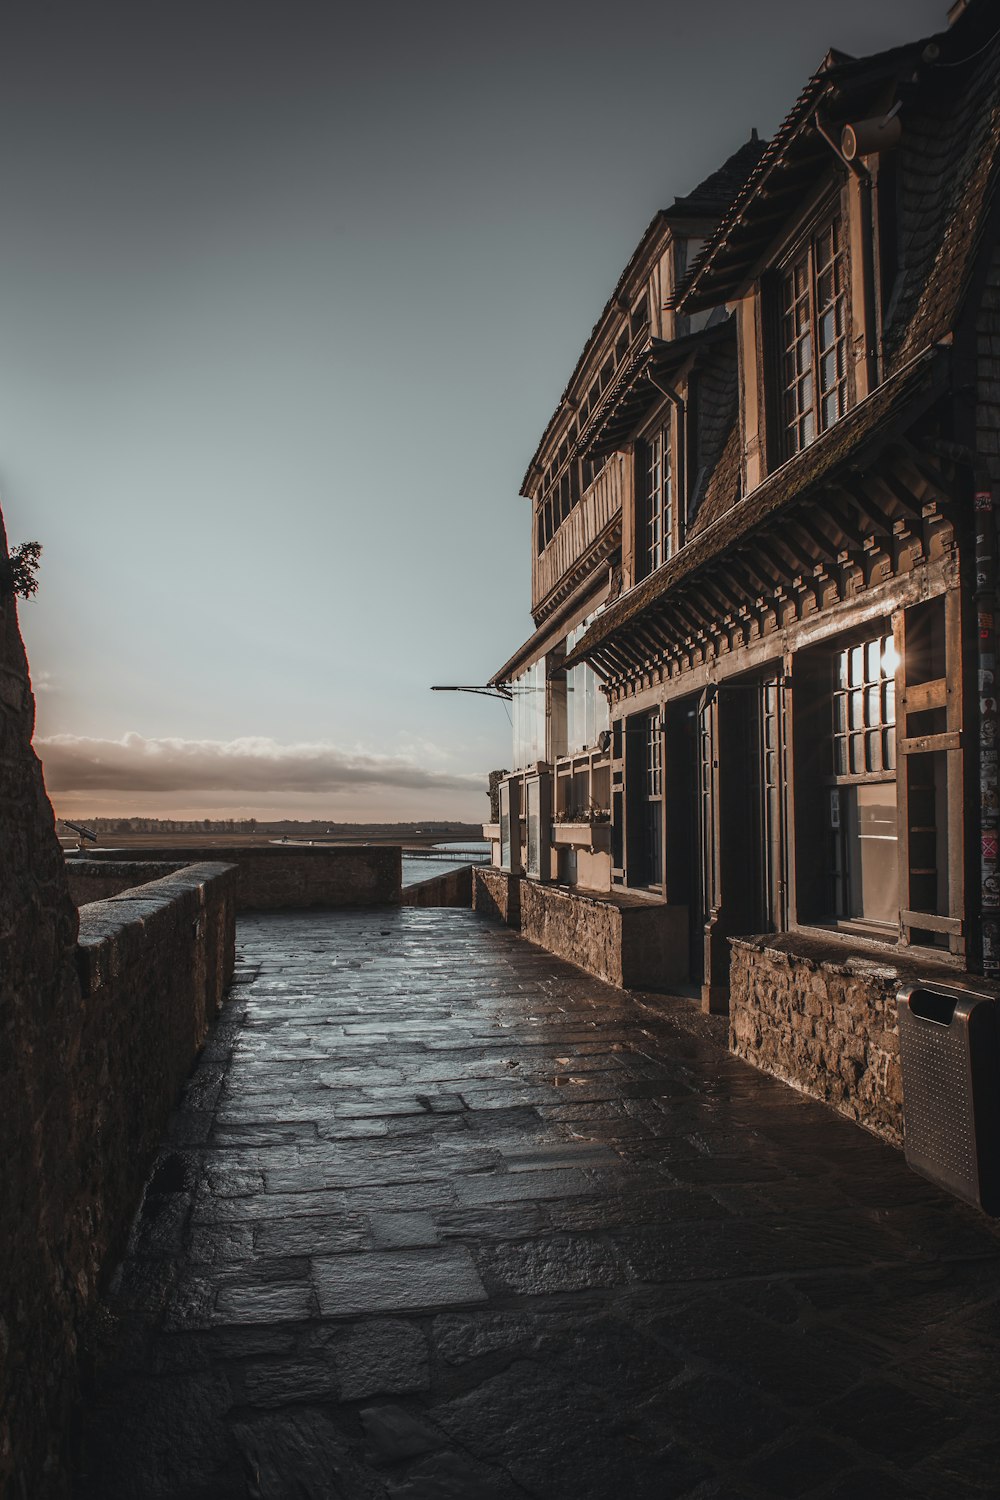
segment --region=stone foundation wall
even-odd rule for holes
[[[473,882],[471,865],[460,869],[446,872],[409,886],[403,887],[401,893],[401,904],[405,906],[470,908],[472,904]]]
[[[236,892],[237,910],[333,908],[400,904],[401,883],[401,850],[399,846],[354,846],[334,847],[282,845],[201,847],[180,845],[162,849],[155,846],[88,851],[87,861],[190,863],[207,858],[236,866],[238,873]]]
[[[521,934],[556,955],[621,988],[665,990],[686,980],[688,971],[687,932],[687,909],[643,902],[631,902],[626,898],[593,897],[524,880],[520,885]]]
[[[186,867],[180,863],[160,862],[103,861],[69,857],[65,866],[71,899],[78,908],[88,903],[107,899]]]
[[[667,991],[688,979],[688,908],[673,907],[627,895],[592,895],[580,890],[571,891],[514,876],[491,866],[473,869],[473,906],[478,912],[520,930],[523,936],[617,987]]]
[[[472,867],[472,907],[481,915],[494,920],[498,920],[516,929],[520,927],[520,878],[493,866]]]
[[[732,940],[730,1000],[730,1050],[770,1074],[823,1101],[896,1146],[903,1138],[902,1094],[895,996],[903,975],[895,965],[847,958],[840,962],[784,952],[752,940]]]

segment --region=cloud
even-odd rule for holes
[[[118,741],[62,733],[35,742],[35,748],[44,765],[47,786],[52,793],[80,792],[153,793],[228,791],[260,794],[282,792],[335,794],[365,787],[390,787],[411,790],[440,789],[462,791],[482,791],[483,776],[430,770],[408,755],[384,756],[360,750],[348,751],[328,743],[283,744],[268,738],[243,738],[227,741],[168,738],[150,739],[131,732]]]

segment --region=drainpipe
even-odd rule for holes
[[[671,402],[677,413],[678,428],[680,440],[677,446],[678,462],[677,489],[682,502],[678,518],[679,546],[684,544],[688,516],[689,496],[687,492],[687,475],[688,471],[687,456],[688,435],[686,415],[687,411],[685,400],[674,388],[662,385],[656,380],[652,373],[647,372],[647,378],[654,388]]]
[[[1000,790],[998,786],[998,727],[995,631],[995,610],[997,586],[997,561],[993,491],[982,488],[975,493],[975,604],[977,624],[977,665],[980,801],[980,878],[979,905],[980,959],[983,976],[995,979],[1000,975],[1000,863],[998,845],[1000,838]]]

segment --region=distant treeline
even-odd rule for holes
[[[98,832],[135,833],[177,832],[234,833],[252,834],[262,830],[257,819],[199,820],[164,819],[147,817],[132,817],[118,818],[99,817],[72,819]]]
[[[360,833],[390,835],[419,834],[461,838],[473,835],[479,838],[481,831],[478,825],[451,822],[361,823],[338,823],[321,820],[304,821],[294,820],[261,821],[255,818],[239,819],[168,819],[149,817],[80,817],[72,819],[100,833],[190,833],[213,834],[284,834],[313,837]]]

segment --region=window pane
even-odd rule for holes
[[[866,674],[868,682],[878,682],[882,674],[881,663],[883,648],[881,639],[867,643],[866,650]]]
[[[847,707],[846,696],[838,693],[835,697],[834,704],[834,727],[835,733],[842,734],[847,730]]]
[[[847,849],[850,915],[872,921],[897,924],[899,912],[898,889],[896,812],[896,786],[892,781],[848,788]]]

